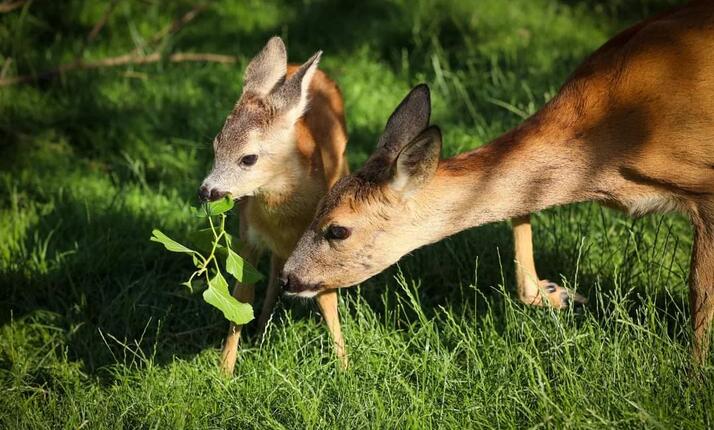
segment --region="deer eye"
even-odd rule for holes
[[[337,225],[332,225],[325,231],[325,237],[330,240],[342,240],[347,239],[351,235],[351,231],[349,228]]]
[[[250,166],[254,165],[257,161],[258,157],[257,155],[252,154],[250,155],[246,155],[242,157],[239,161],[241,165],[246,166]]]

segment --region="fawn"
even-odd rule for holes
[[[284,263],[293,250],[300,236],[310,223],[319,200],[338,179],[348,174],[345,152],[347,137],[342,96],[338,87],[328,76],[317,68],[321,52],[317,53],[301,66],[288,65],[285,45],[279,37],[273,37],[246,68],[242,94],[213,143],[214,163],[211,173],[204,180],[199,190],[201,200],[215,200],[229,194],[238,201],[240,239],[244,246],[241,252],[243,258],[255,265],[263,249],[271,251],[271,268],[264,304],[257,322],[258,333],[262,333],[271,314],[280,290],[276,281]],[[337,295],[335,290],[327,290],[316,298],[333,340],[338,357],[345,366],[346,360],[337,309]],[[222,351],[221,368],[229,375],[234,370],[241,327],[232,323]],[[237,283],[232,294],[238,301],[253,303],[255,286]]]
[[[559,306],[563,291],[538,283],[531,252],[528,214],[553,206],[593,200],[626,210],[633,215],[675,210],[688,214],[694,229],[690,284],[690,301],[694,331],[694,361],[699,364],[706,358],[709,344],[709,330],[714,312],[714,54],[714,3],[705,0],[693,2],[628,28],[610,40],[585,60],[547,104],[519,126],[480,148],[440,161],[441,135],[437,127],[428,125],[430,108],[428,87],[416,86],[391,116],[372,156],[359,171],[335,184],[321,204],[314,219],[286,263],[280,279],[286,292],[311,297],[327,287],[345,287],[357,284],[388,267],[407,252],[471,227],[516,216],[518,278],[532,278],[533,282],[519,282],[519,297],[526,302],[543,294]]]

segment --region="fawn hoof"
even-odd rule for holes
[[[235,356],[233,359],[224,357],[222,357],[219,365],[221,373],[225,375],[226,376],[233,376],[236,362]]]
[[[233,376],[237,360],[237,345],[234,345],[229,342],[227,342],[222,351],[220,359],[219,366],[221,373],[228,377]]]

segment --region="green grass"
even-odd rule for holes
[[[395,267],[341,296],[342,319],[352,367],[338,372],[327,332],[312,302],[281,300],[263,343],[249,330],[233,379],[222,377],[217,370],[218,350],[227,326],[220,313],[178,284],[191,269],[181,255],[169,255],[147,240],[154,226],[177,238],[196,227],[188,209],[212,158],[210,143],[240,91],[243,66],[271,35],[285,38],[291,60],[302,61],[319,48],[325,50],[322,65],[342,86],[347,107],[350,163],[354,169],[369,155],[390,112],[414,83],[429,82],[434,96],[434,121],[445,130],[445,156],[479,146],[513,126],[544,103],[585,55],[627,24],[666,8],[671,1],[518,0],[444,1],[302,1],[218,1],[181,32],[169,38],[164,49],[240,55],[240,65],[159,64],[78,72],[54,80],[0,89],[0,428],[424,428],[428,427],[567,428],[711,428],[714,424],[714,366],[708,361],[698,381],[689,376],[690,327],[686,288],[691,231],[682,216],[657,216],[635,220],[590,204],[553,209],[535,217],[536,258],[542,276],[576,288],[591,299],[583,311],[556,312],[524,307],[515,301],[510,230],[505,222],[474,229],[407,256]],[[0,16],[0,60],[12,59],[8,74],[37,72],[76,58],[85,36],[104,11],[103,2],[32,2],[28,7]],[[191,7],[191,2],[121,1],[105,29],[83,54],[87,60],[122,54]]]

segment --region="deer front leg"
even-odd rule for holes
[[[342,369],[348,368],[348,358],[346,354],[344,340],[342,336],[338,313],[338,297],[336,288],[319,294],[316,298],[317,303],[328,327],[329,332],[334,345],[334,349]]]
[[[237,352],[242,326],[231,322],[228,333],[223,346],[220,365],[222,372],[228,375],[232,375],[234,371],[237,356]],[[254,284],[243,284],[237,281],[231,295],[241,302],[252,304],[255,296],[254,288]],[[260,253],[254,247],[246,246],[245,250],[241,252],[242,258],[255,267]]]
[[[265,327],[272,314],[277,298],[280,292],[280,288],[278,284],[279,275],[284,264],[284,260],[272,253],[271,260],[271,266],[268,284],[262,309],[257,324],[256,332],[262,337],[264,333]]]
[[[714,224],[701,224],[696,226],[693,246],[690,279],[690,303],[694,333],[694,340],[693,357],[695,365],[699,366],[705,363],[708,355],[711,335],[710,330],[714,312]]]
[[[527,215],[512,219],[514,238],[516,268],[517,290],[519,300],[525,304],[537,306],[551,306],[558,309],[563,309],[569,307],[573,301],[581,304],[587,301],[584,297],[548,280],[542,280],[538,277],[535,266],[533,253],[532,232],[530,215]]]

